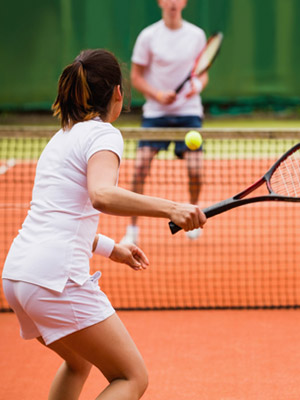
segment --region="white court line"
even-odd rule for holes
[[[30,202],[26,202],[28,203],[0,203],[0,209],[11,209],[28,208],[30,206]]]

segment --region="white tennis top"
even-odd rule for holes
[[[196,58],[206,43],[206,37],[204,31],[200,28],[184,20],[181,28],[174,30],[169,29],[162,19],[141,31],[136,41],[133,52],[132,58],[132,62],[145,67],[145,78],[147,82],[158,90],[175,90],[178,85],[188,76],[192,69]],[[143,107],[143,115],[146,117],[158,117],[166,115],[192,115],[203,116],[203,109],[200,96],[196,95],[188,99],[185,96],[190,88],[190,83],[187,83],[177,96],[176,101],[169,105],[162,105],[150,97],[146,97],[146,102]]]
[[[2,276],[4,278],[29,282],[61,292],[69,278],[81,285],[90,277],[89,270],[89,260],[92,255],[92,244],[96,233],[100,213],[92,207],[87,188],[87,164],[90,157],[95,153],[102,150],[109,150],[115,153],[121,161],[123,150],[123,139],[120,131],[108,123],[104,123],[99,119],[75,124],[70,131],[59,130],[49,142],[42,153],[37,165],[36,173],[30,209],[19,233],[13,242],[6,260]]]

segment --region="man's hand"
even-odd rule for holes
[[[176,96],[176,92],[172,90],[170,91],[158,91],[156,94],[156,100],[161,104],[167,105],[173,103],[175,100]]]

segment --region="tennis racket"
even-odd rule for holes
[[[186,78],[175,90],[177,94],[183,87],[186,82],[195,76],[199,76],[209,69],[213,62],[219,52],[220,48],[223,39],[223,35],[220,31],[210,37],[207,41],[207,43],[198,56],[196,60],[193,68],[190,74]]]
[[[234,208],[247,204],[256,202],[269,201],[300,202],[300,143],[298,143],[289,150],[282,156],[275,163],[266,173],[265,175],[256,182],[241,192],[234,196],[210,206],[202,210],[208,219],[209,218]],[[264,184],[265,182],[268,192],[268,194],[261,196],[245,198]],[[169,224],[172,235],[182,229],[171,221]]]

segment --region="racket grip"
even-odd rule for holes
[[[187,81],[191,78],[191,73],[180,85],[176,87],[175,92],[177,94],[179,93]]]
[[[177,225],[171,221],[170,220],[169,225],[171,232],[173,235],[179,231],[183,229]]]
[[[175,90],[175,93],[178,94],[181,90],[186,82],[185,80],[183,83],[178,86]]]

